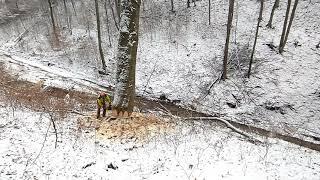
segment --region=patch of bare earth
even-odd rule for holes
[[[130,117],[113,117],[110,111],[108,111],[106,117],[101,118],[97,119],[95,118],[95,114],[84,116],[78,118],[78,129],[83,130],[95,129],[96,131],[97,138],[104,140],[110,139],[115,140],[127,140],[138,141],[142,142],[147,140],[157,135],[167,133],[173,130],[173,124],[169,119],[155,116],[155,115],[144,113],[138,113],[134,112]]]
[[[57,114],[61,117],[63,117],[68,113],[80,113],[81,111],[85,111],[92,110],[95,106],[95,96],[87,93],[76,91],[71,90],[67,90],[49,86],[44,86],[43,81],[39,81],[38,83],[34,83],[26,81],[20,79],[14,75],[7,72],[3,64],[0,64],[0,100],[4,106],[8,107],[19,108],[27,108],[37,112],[48,112]]]

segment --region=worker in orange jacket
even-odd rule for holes
[[[110,97],[105,93],[104,92],[100,93],[100,94],[97,100],[97,119],[100,118],[100,111],[102,107],[103,111],[103,117],[107,116],[106,115],[107,105],[108,102],[108,110],[111,110],[111,101]]]

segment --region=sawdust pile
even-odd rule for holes
[[[82,117],[78,119],[78,124],[80,129],[89,129],[96,130],[97,138],[108,139],[129,139],[134,141],[138,140],[139,141],[143,141],[155,136],[171,131],[173,128],[173,124],[167,119],[161,118],[151,114],[136,113],[132,113],[131,117],[115,117],[111,116],[111,112],[108,112],[106,117],[100,119],[96,119],[94,114],[87,116]]]

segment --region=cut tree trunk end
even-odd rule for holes
[[[117,117],[125,117],[123,118],[131,117],[132,113],[133,112],[130,113],[126,111],[124,111],[112,110],[112,116]]]

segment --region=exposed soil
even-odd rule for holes
[[[129,117],[114,117],[111,115],[111,111],[108,111],[106,117],[98,118],[97,120],[94,113],[90,115],[86,116],[82,116],[78,118],[78,129],[81,130],[87,131],[91,129],[96,129],[96,136],[102,140],[109,139],[117,140],[134,141],[134,142],[138,141],[142,142],[146,141],[152,137],[168,132],[173,130],[174,125],[170,119],[166,119],[162,117],[158,117],[152,114],[146,113],[134,113]]]
[[[63,116],[69,112],[75,112],[87,111],[92,110],[95,105],[93,104],[95,97],[94,95],[82,92],[76,91],[69,91],[64,89],[53,87],[48,86],[44,86],[42,80],[37,83],[33,83],[17,79],[15,76],[6,72],[4,66],[0,63],[0,70],[1,74],[0,79],[0,91],[2,95],[0,96],[0,100],[4,102],[8,106],[21,107],[25,107],[35,111],[44,111],[58,113]]]

